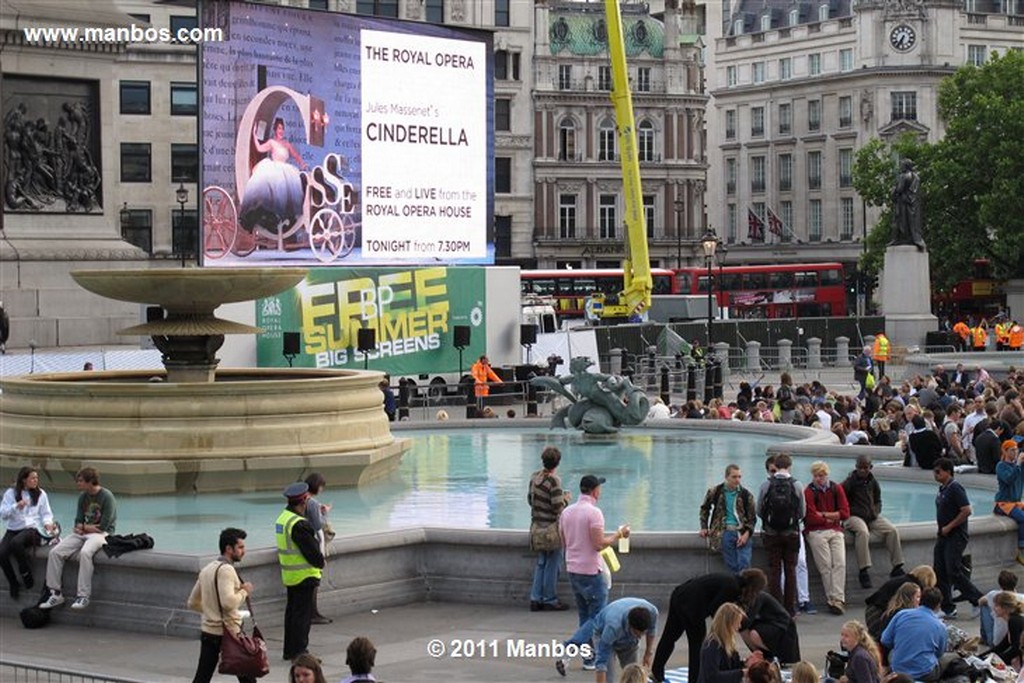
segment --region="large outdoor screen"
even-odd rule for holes
[[[203,25],[221,27],[229,40],[204,45],[201,62],[202,100],[202,178],[201,242],[205,266],[438,264],[493,264],[493,246],[488,237],[493,218],[493,121],[490,35],[480,32],[426,24],[219,0],[209,0],[203,4]]]

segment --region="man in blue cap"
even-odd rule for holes
[[[287,599],[285,615],[283,656],[285,660],[291,660],[300,654],[307,652],[308,638],[313,616],[316,590],[319,584],[325,560],[313,529],[304,516],[307,501],[309,497],[308,486],[305,482],[295,482],[283,490],[288,504],[277,519],[275,526],[276,541],[283,582],[287,591]]]

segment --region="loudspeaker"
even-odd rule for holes
[[[468,326],[455,325],[454,328],[454,346],[457,348],[465,348],[470,346],[471,341],[471,328]]]
[[[521,345],[534,345],[537,341],[537,326],[533,324],[521,324],[520,329]]]
[[[283,355],[299,355],[300,351],[300,333],[296,332],[283,332]]]
[[[357,347],[359,352],[367,352],[375,350],[376,346],[376,330],[372,328],[359,328],[357,334]]]
[[[164,310],[159,306],[148,306],[146,309],[146,323],[164,320],[165,315]]]

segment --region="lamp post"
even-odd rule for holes
[[[717,247],[717,237],[714,231],[709,227],[700,241],[704,253],[707,269],[707,295],[708,303],[707,316],[706,349],[710,351],[712,341],[711,330],[713,319],[713,308],[712,265]]]
[[[722,243],[718,259],[718,298],[720,302],[728,302],[725,296],[724,283],[724,264],[726,260],[728,252],[727,244]],[[720,304],[718,316],[720,320],[724,320],[724,312],[725,306]]]
[[[677,268],[682,268],[682,260],[681,256],[682,250],[682,236],[683,216],[685,209],[685,201],[682,199],[676,199],[674,203],[675,212],[677,217],[676,226],[677,256]]]
[[[175,191],[176,199],[180,206],[179,231],[179,245],[182,269],[186,267],[186,251],[185,246],[187,242],[186,238],[185,219],[185,205],[188,201],[189,197],[189,191],[184,185],[184,180],[181,178],[179,188]]]

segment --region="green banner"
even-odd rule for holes
[[[363,369],[364,353],[358,350],[358,330],[363,329],[375,330],[374,350],[365,355],[366,367],[399,375],[455,373],[459,372],[459,353],[454,344],[454,326],[471,327],[471,343],[463,352],[464,359],[474,359],[486,350],[485,271],[479,267],[383,268],[310,268],[305,280],[292,289],[256,302],[256,325],[266,330],[257,337],[257,362],[259,367],[289,367],[283,348],[285,332],[299,332],[299,353],[291,360],[294,367]]]

